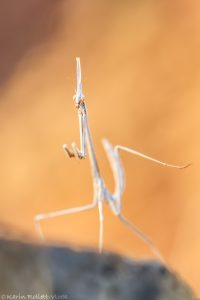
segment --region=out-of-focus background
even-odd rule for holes
[[[88,159],[84,161],[71,160],[63,153],[62,143],[79,142],[77,115],[72,98],[75,91],[75,56],[81,56],[83,79],[83,89],[86,96],[89,114],[89,120],[99,162],[108,187],[113,191],[114,185],[111,171],[101,144],[101,137],[107,137],[112,144],[121,144],[138,150],[161,160],[176,164],[193,163],[191,167],[182,171],[164,168],[136,157],[123,153],[122,158],[126,172],[126,190],[123,197],[123,212],[128,219],[136,224],[152,238],[171,266],[200,294],[200,159],[199,118],[200,76],[200,4],[197,0],[133,1],[103,1],[81,0],[76,1],[32,0],[0,1],[0,183],[0,212],[1,230],[5,227],[13,228],[36,240],[33,218],[35,214],[83,205],[92,202],[92,186]],[[65,243],[71,245],[97,247],[98,241],[98,210],[54,219],[41,222],[47,240]],[[143,258],[150,254],[146,246],[130,233],[105,207],[105,249],[114,251],[133,257]]]

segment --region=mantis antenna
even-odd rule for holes
[[[77,84],[75,97],[73,97],[78,114],[80,135],[80,149],[73,142],[70,149],[66,144],[62,145],[69,158],[86,159],[86,148],[87,148],[90,161],[93,184],[93,198],[91,203],[83,206],[72,208],[46,213],[39,214],[35,216],[35,223],[36,229],[41,238],[44,239],[44,237],[41,225],[41,221],[47,219],[65,215],[83,212],[98,207],[99,213],[99,252],[101,253],[103,249],[103,206],[104,202],[107,202],[113,212],[119,219],[123,223],[149,247],[154,255],[163,261],[163,259],[159,251],[148,236],[144,234],[141,230],[132,223],[129,222],[123,215],[121,209],[121,201],[125,185],[124,172],[119,153],[121,151],[125,151],[163,166],[179,169],[183,169],[189,166],[190,164],[179,166],[168,164],[141,153],[135,150],[120,145],[112,146],[105,138],[102,142],[110,163],[112,169],[115,182],[115,189],[114,193],[109,192],[100,173],[100,172],[88,123],[88,116],[85,98],[82,91],[82,84],[81,71],[80,58],[76,58],[76,64]]]

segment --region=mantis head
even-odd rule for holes
[[[82,86],[81,69],[80,59],[78,56],[76,59],[76,68],[77,80],[77,84],[76,93],[73,98],[75,102],[76,107],[79,108],[84,104],[85,99],[85,95],[84,97],[82,90]]]

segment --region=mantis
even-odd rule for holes
[[[125,185],[124,169],[120,157],[120,151],[124,151],[148,160],[166,167],[169,167],[179,169],[183,169],[189,166],[190,164],[179,166],[165,163],[135,150],[121,145],[112,146],[107,139],[103,139],[102,143],[108,157],[115,181],[115,189],[113,194],[107,188],[101,175],[95,152],[94,146],[88,123],[88,114],[85,99],[82,90],[82,82],[80,58],[76,58],[76,66],[77,82],[76,93],[73,98],[78,115],[80,135],[80,149],[73,142],[70,149],[65,143],[62,147],[70,158],[85,159],[86,157],[86,150],[87,148],[90,161],[93,184],[93,198],[91,203],[83,206],[55,211],[47,213],[37,214],[35,217],[35,223],[36,229],[41,238],[45,238],[44,237],[41,225],[41,221],[47,219],[87,211],[98,207],[99,215],[99,252],[101,253],[103,249],[103,222],[104,218],[103,209],[104,201],[108,204],[113,213],[118,217],[121,222],[125,225],[147,245],[155,256],[162,260],[163,259],[159,251],[150,238],[146,235],[134,224],[129,222],[122,213],[121,205],[122,201],[122,196],[124,191]]]

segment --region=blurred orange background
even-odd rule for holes
[[[0,135],[1,139],[0,156],[0,218],[2,227],[7,226],[13,227],[37,240],[33,220],[35,214],[83,205],[92,202],[92,184],[88,159],[81,161],[67,158],[62,149],[62,143],[79,142],[78,120],[72,97],[75,91],[75,57],[80,56],[82,65],[83,81],[83,91],[86,96],[90,126],[103,175],[110,190],[114,188],[113,177],[101,143],[101,138],[107,137],[113,145],[120,144],[133,148],[164,161],[175,164],[194,163],[191,167],[182,171],[164,168],[126,153],[121,154],[126,172],[126,190],[123,197],[123,212],[128,219],[136,224],[152,238],[169,263],[196,291],[200,294],[200,161],[199,118],[200,72],[200,4],[197,0],[131,1],[102,1],[80,0],[74,1],[34,0],[0,1]],[[70,245],[96,247],[98,243],[98,215],[96,210],[75,215],[43,221],[42,225],[47,240],[66,243]],[[105,206],[105,249],[131,256],[143,258],[150,254],[146,246],[129,232]]]

